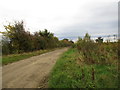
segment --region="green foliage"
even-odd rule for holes
[[[74,45],[74,42],[72,41],[67,40],[69,39],[64,39],[60,41],[60,46],[65,47]]]
[[[99,64],[110,64],[114,63],[112,61],[113,59],[115,63],[117,60],[118,45],[117,47],[118,43],[103,43],[99,42],[101,43],[96,43],[94,42],[89,38],[90,39],[86,41],[86,40],[79,38],[77,42],[77,48],[79,53],[83,53],[82,54],[84,58],[84,61],[88,64],[96,64],[94,63]],[[88,36],[87,34],[85,37]]]
[[[31,50],[31,42],[30,44],[31,41],[30,32],[25,32],[25,27],[24,29],[23,21],[21,22],[15,22],[15,24],[6,26],[4,26],[7,32],[6,31],[5,36],[9,38],[10,40],[9,45],[10,43],[10,46],[14,49],[13,52],[10,53],[12,53],[17,52],[15,53],[20,53],[22,51],[26,52]]]
[[[91,40],[89,34],[86,34],[84,38],[83,39],[79,37],[77,43],[75,44],[76,48],[72,48],[70,49],[61,56],[61,57],[56,63],[51,74],[49,82],[49,87],[52,88],[118,88],[118,42],[104,43],[98,42],[100,43],[96,43]]]
[[[36,50],[46,49],[50,49],[58,47],[62,47],[69,46],[73,45],[73,42],[68,40],[69,39],[67,39],[60,41],[59,41],[57,37],[55,37],[53,33],[47,31],[49,30],[46,29],[42,31],[36,32],[33,34],[32,34],[29,32],[25,30],[24,26],[24,22],[23,21],[19,22],[20,21],[16,22],[15,23],[4,26],[6,30],[6,32],[2,32],[2,35],[3,33],[4,37],[10,39],[6,41],[7,40],[3,39],[3,46],[2,44],[3,49],[2,51],[4,52],[1,52],[5,55],[10,54],[19,53],[28,52]]]
[[[96,39],[96,42],[99,43],[103,43],[103,38],[102,37],[98,37],[98,39]]]
[[[94,64],[90,65],[86,64],[85,63],[78,60],[78,59],[80,55],[79,54],[75,48],[71,48],[61,56],[61,57],[56,63],[51,73],[49,81],[49,87],[52,88],[117,88],[118,86],[118,69],[117,71],[118,66],[116,65],[108,65]]]
[[[30,52],[19,54],[13,54],[5,56],[2,57],[2,64],[5,65],[9,63],[15,62],[20,60],[28,58],[33,56],[40,55],[40,54],[48,52],[53,50],[55,49],[47,50],[49,49],[45,50],[40,50],[32,52]]]
[[[10,47],[8,38],[4,37],[2,37],[2,42],[1,40],[2,45],[1,43],[2,47],[1,45],[2,49],[2,53],[7,54],[11,53],[10,52]]]
[[[86,32],[84,39],[82,39],[86,42],[92,41],[90,39],[90,35],[87,33]]]

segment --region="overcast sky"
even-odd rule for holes
[[[19,21],[24,20],[26,29],[32,33],[39,30],[48,29],[49,31],[54,33],[59,39],[64,38],[69,38],[73,40],[74,40],[79,36],[83,37],[86,32],[87,32],[92,36],[102,36],[111,34],[117,34],[118,32],[118,7],[118,1],[120,0],[1,0],[0,5],[0,31],[5,31],[3,25],[7,25],[9,23],[7,22]]]

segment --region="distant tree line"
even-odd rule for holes
[[[42,31],[34,32],[36,33],[32,34],[29,32],[25,30],[24,26],[24,22],[22,21],[20,22],[19,21],[15,22],[15,23],[11,25],[11,24],[4,26],[6,30],[6,32],[0,32],[3,34],[2,41],[2,53],[6,55],[6,54],[10,54],[19,53],[28,52],[37,50],[50,49],[60,47],[65,47],[70,46],[74,43],[73,41],[69,41],[68,39],[59,40],[55,35],[54,37],[54,34],[50,32],[46,29]]]

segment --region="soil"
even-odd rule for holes
[[[26,59],[16,62],[6,65],[2,67],[2,88],[47,88],[48,86],[48,80],[50,73],[50,72],[57,60],[63,52],[67,51],[68,48],[61,48],[63,49],[58,49],[54,51],[46,53]]]

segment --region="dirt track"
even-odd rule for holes
[[[63,48],[63,49],[56,50],[54,51],[39,55],[40,56],[36,56],[23,60],[10,64],[9,64],[5,66],[3,66],[2,71],[2,82],[3,88],[38,88],[47,87],[47,83],[49,74],[56,61],[63,52],[67,50],[67,48]]]

